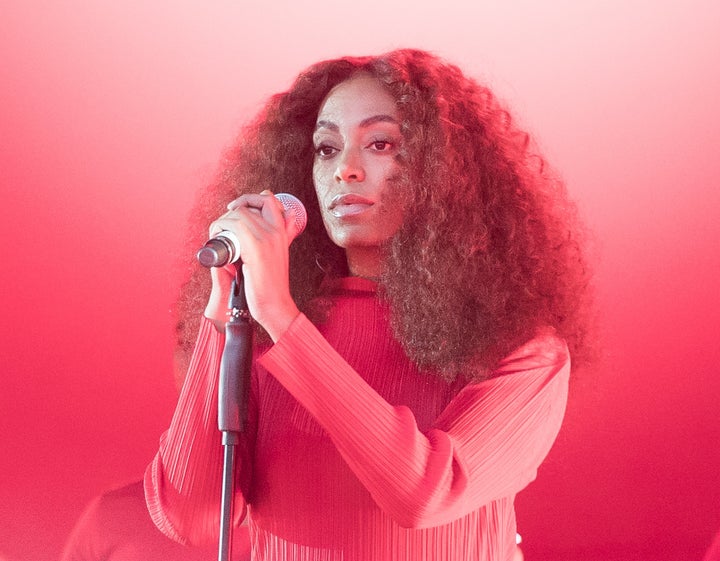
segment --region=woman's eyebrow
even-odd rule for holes
[[[359,125],[361,128],[365,128],[379,122],[387,122],[400,125],[397,119],[390,115],[384,114],[378,114],[362,120]],[[339,131],[338,125],[331,121],[325,120],[319,120],[316,124],[315,130],[325,128],[336,132]]]

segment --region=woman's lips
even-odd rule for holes
[[[356,194],[350,193],[337,195],[331,200],[328,209],[332,215],[339,218],[353,216],[363,213],[371,207],[374,203],[373,201]]]

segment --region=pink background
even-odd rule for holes
[[[720,524],[720,345],[719,273],[720,269],[720,4],[712,0],[670,1],[492,1],[446,0],[428,5],[414,0],[350,3],[288,2],[284,5],[237,1],[91,2],[30,0],[3,7],[0,22],[0,245],[1,249],[0,554],[13,561],[56,559],[63,541],[87,500],[104,489],[140,477],[170,417],[176,396],[171,372],[172,326],[168,310],[176,293],[183,226],[196,190],[213,171],[221,149],[268,94],[287,87],[298,70],[321,58],[415,46],[434,50],[490,84],[512,107],[565,177],[597,239],[597,276],[607,356],[596,372],[585,373],[574,386],[565,426],[539,477],[518,500],[518,517],[528,559],[699,559]]]

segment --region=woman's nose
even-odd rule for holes
[[[359,157],[360,156],[349,150],[344,152],[338,160],[338,164],[334,175],[337,182],[361,182],[365,180],[365,173]]]

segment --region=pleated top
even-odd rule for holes
[[[514,496],[536,477],[536,471],[553,444],[564,416],[570,367],[567,345],[548,329],[506,357],[487,381],[449,383],[412,365],[390,331],[387,306],[376,297],[374,282],[350,277],[335,284],[328,321],[316,327],[301,313],[277,343],[266,349],[257,349],[252,378],[248,425],[238,448],[236,512],[237,524],[248,515],[254,560],[268,561],[509,561],[515,548]],[[184,544],[217,541],[222,467],[221,435],[217,427],[217,379],[224,338],[204,319],[177,409],[167,432],[161,438],[159,451],[146,473],[145,488],[150,516],[161,531]]]

